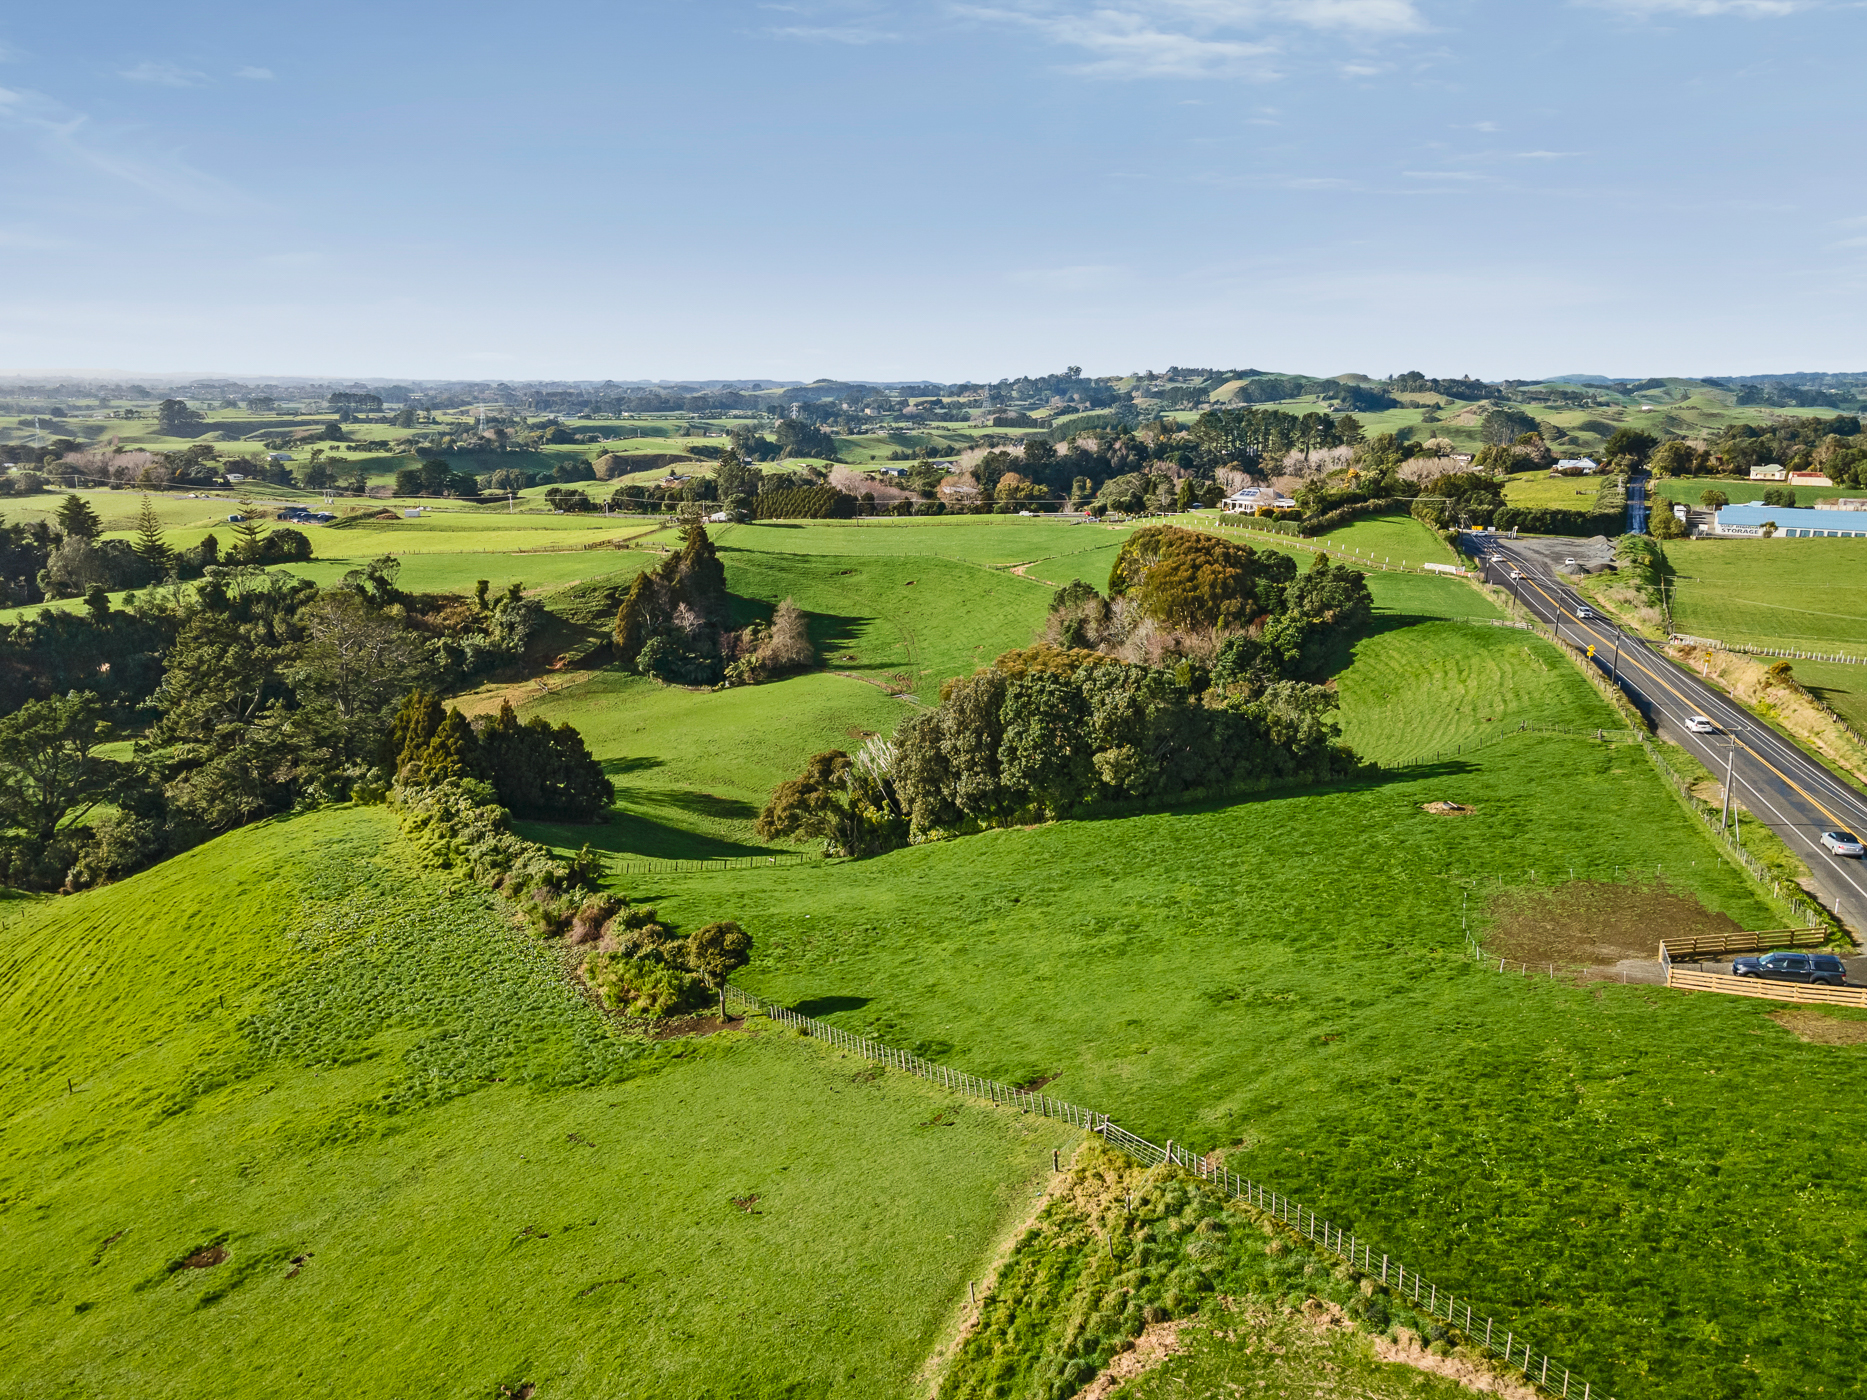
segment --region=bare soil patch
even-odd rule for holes
[[[1081,1393],[1085,1400],[1101,1400],[1125,1382],[1156,1367],[1181,1348],[1180,1332],[1194,1319],[1181,1319],[1147,1326],[1135,1340],[1133,1347],[1112,1358],[1108,1364]]]
[[[1488,953],[1513,961],[1573,966],[1601,966],[1632,958],[1656,958],[1659,941],[1740,932],[1740,925],[1726,915],[1708,910],[1691,894],[1668,887],[1663,882],[1629,883],[1577,881],[1559,885],[1505,888],[1492,896],[1485,911],[1489,927],[1483,942]]]
[[[1807,1043],[1838,1046],[1867,1044],[1867,1019],[1844,1018],[1813,1007],[1796,1007],[1771,1013],[1771,1019]]]
[[[1478,1393],[1500,1395],[1509,1400],[1538,1400],[1538,1389],[1519,1376],[1501,1372],[1482,1359],[1456,1354],[1436,1355],[1424,1346],[1418,1336],[1406,1328],[1396,1329],[1395,1338],[1377,1337],[1374,1341],[1375,1354],[1381,1361],[1406,1365],[1415,1369],[1444,1377]]]
[[[200,1250],[184,1258],[177,1267],[185,1269],[200,1269],[212,1267],[224,1262],[229,1253],[223,1246],[215,1245]]]

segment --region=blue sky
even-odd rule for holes
[[[859,0],[783,3],[144,5],[77,3],[13,7],[0,32],[0,372],[60,368],[419,377],[996,377],[1078,364],[1097,374],[1180,365],[1513,376],[1867,369],[1867,111],[1859,69],[1867,8],[1840,0],[1607,0],[1508,4],[1463,0],[1019,0],[912,4]]]

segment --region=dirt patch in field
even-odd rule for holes
[[[1538,1400],[1539,1393],[1535,1387],[1519,1377],[1499,1372],[1483,1360],[1459,1354],[1435,1355],[1407,1328],[1396,1329],[1395,1338],[1377,1337],[1374,1341],[1375,1356],[1385,1362],[1402,1364],[1427,1373],[1442,1376],[1478,1393],[1500,1395],[1509,1400]]]
[[[1694,896],[1659,882],[1635,883],[1576,881],[1558,885],[1507,888],[1491,896],[1485,913],[1489,925],[1482,942],[1489,955],[1510,961],[1574,967],[1609,965],[1628,958],[1656,958],[1659,941],[1739,932],[1741,926],[1729,916],[1706,909]]]
[[[177,1266],[178,1269],[202,1269],[212,1267],[224,1262],[229,1253],[223,1246],[215,1245],[200,1250],[182,1259]]]
[[[1460,815],[1473,813],[1476,809],[1470,806],[1444,800],[1421,804],[1421,810],[1436,815]]]
[[[1135,1340],[1132,1348],[1112,1358],[1106,1366],[1081,1393],[1085,1400],[1101,1400],[1125,1382],[1153,1369],[1179,1350],[1181,1345],[1180,1333],[1193,1319],[1181,1319],[1147,1326]]]
[[[1821,1010],[1809,1007],[1799,1007],[1771,1013],[1771,1019],[1807,1043],[1840,1046],[1867,1044],[1867,1019],[1852,1019],[1828,1014]]]

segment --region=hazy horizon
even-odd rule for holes
[[[162,10],[81,2],[16,14],[0,27],[0,163],[13,197],[0,223],[0,365],[208,365],[228,368],[119,374],[532,380],[706,377],[991,380],[1075,363],[1098,375],[1185,364],[1529,379],[1575,363],[1640,377],[1843,370],[1867,360],[1867,200],[1843,174],[1859,164],[1858,7],[1826,0],[1599,0],[1528,8],[1443,0],[1012,0],[991,6],[848,0],[497,11],[335,4],[309,25],[290,12],[188,5]]]

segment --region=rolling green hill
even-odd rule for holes
[[[773,1029],[653,1043],[621,1037],[564,983],[554,956],[513,930],[488,902],[410,867],[382,810],[340,809],[243,830],[106,890],[9,908],[0,937],[0,1011],[14,1028],[0,1057],[0,1310],[11,1395],[247,1396],[266,1393],[450,1396],[520,1390],[585,1396],[906,1395],[1008,1223],[1026,1213],[1058,1138],[1056,1125],[950,1100],[922,1082],[877,1073]]]

